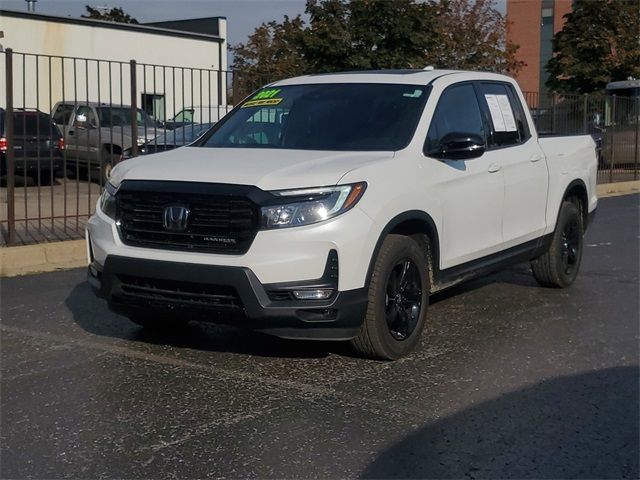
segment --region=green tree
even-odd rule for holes
[[[421,68],[431,65],[441,68],[474,69],[503,72],[514,72],[521,66],[515,59],[516,46],[506,44],[506,20],[494,7],[494,0],[432,0],[428,2],[417,0],[307,0],[306,10],[310,22],[306,24],[299,16],[292,20],[286,17],[283,23],[269,22],[258,27],[246,43],[231,47],[234,54],[234,92],[246,93],[259,85],[285,77],[309,73],[370,69]]]
[[[554,57],[548,62],[546,68],[550,75],[545,85],[552,91],[562,93],[589,93],[603,89],[611,81],[625,80],[629,77],[640,78],[640,9],[637,0],[574,0],[573,11],[567,15],[564,27],[555,36],[553,42]]]
[[[303,51],[312,70],[326,72],[346,70],[397,68],[422,68],[427,65],[432,56],[432,52],[439,41],[433,5],[412,0],[353,0],[346,2],[339,0],[308,0],[306,11],[310,18],[309,28],[305,29],[303,37]]]
[[[439,41],[436,48],[437,65],[442,68],[483,70],[487,71],[515,73],[523,66],[523,62],[516,59],[516,53],[518,46],[507,41],[507,20],[496,8],[493,0],[444,0],[439,3],[434,3],[437,9],[437,27],[439,35]]]
[[[278,79],[299,75],[308,71],[308,67],[301,48],[301,39],[304,23],[300,16],[291,19],[285,16],[284,21],[280,23],[274,21],[260,24],[245,44],[239,44],[231,47],[234,57],[233,69],[234,73],[234,104],[252,91],[265,84]]]
[[[102,7],[93,7],[86,4],[85,8],[87,12],[80,17],[85,18],[101,20],[123,23],[136,24],[140,23],[135,18],[124,12],[122,8],[116,7],[111,9]]]

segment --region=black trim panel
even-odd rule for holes
[[[432,287],[432,293],[437,292],[456,285],[465,281],[492,273],[510,266],[532,260],[536,258],[546,251],[553,237],[553,232],[544,236],[487,256],[446,269],[437,272],[434,284]]]
[[[87,279],[98,296],[107,300],[114,311],[126,314],[138,310],[156,310],[159,316],[168,309],[202,320],[235,325],[286,338],[339,340],[349,339],[356,336],[366,313],[367,292],[365,288],[338,292],[327,301],[272,301],[261,283],[250,269],[242,267],[207,265],[172,262],[115,256],[108,256],[100,273],[95,277],[90,267]],[[191,294],[195,291],[194,286],[202,286],[210,297],[229,296],[232,288],[240,301],[231,308],[226,304],[222,305],[209,304],[195,306],[192,301],[167,301],[163,294],[168,292],[166,285],[171,282],[191,288]],[[144,296],[137,296],[135,291],[122,291],[123,278],[132,277],[162,282],[156,299],[148,298],[154,294],[145,286]],[[215,287],[221,287],[221,295],[214,291]]]

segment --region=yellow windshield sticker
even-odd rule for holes
[[[276,96],[281,90],[279,89],[266,89],[259,92],[253,97],[252,96],[252,100],[263,99],[272,98]]]
[[[270,106],[277,105],[284,99],[280,98],[263,98],[261,99],[253,99],[246,102],[240,108],[254,107],[263,106]]]

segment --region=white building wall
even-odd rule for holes
[[[3,47],[13,49],[13,83],[15,107],[37,108],[48,112],[57,101],[98,101],[107,103],[131,105],[130,59],[137,60],[137,105],[142,106],[142,93],[164,95],[166,116],[170,118],[184,107],[205,105],[226,106],[227,53],[226,20],[220,19],[219,29],[222,42],[211,41],[210,37],[192,38],[162,34],[163,30],[145,27],[145,32],[7,16],[0,18],[0,29],[5,35],[0,41]],[[0,56],[0,106],[6,106],[5,60]]]

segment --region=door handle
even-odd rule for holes
[[[541,155],[537,154],[533,154],[530,158],[530,162],[537,162],[543,159],[544,157]]]
[[[74,136],[74,132],[73,130],[69,130],[67,133],[72,136],[73,134]]]
[[[494,173],[499,171],[500,169],[501,171],[501,165],[500,165],[496,163],[492,163],[488,168],[488,172],[490,173]]]

